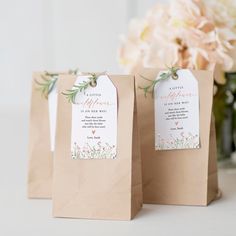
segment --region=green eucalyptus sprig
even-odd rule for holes
[[[74,84],[72,88],[73,89],[66,90],[66,92],[61,93],[64,95],[65,95],[68,101],[69,102],[75,104],[75,100],[76,96],[79,92],[85,92],[85,90],[89,87],[95,87],[97,84],[97,80],[100,75],[106,74],[106,72],[103,72],[98,74],[94,73],[86,73],[90,75],[90,76],[87,81],[84,81],[82,82],[77,85]]]
[[[48,99],[48,96],[54,88],[58,79],[59,75],[59,73],[53,73],[46,71],[42,74],[41,75],[41,79],[43,79],[39,82],[38,80],[35,80],[35,82],[38,86],[38,88],[37,88],[46,99]],[[76,75],[78,73],[78,69],[74,69],[76,70],[70,70],[69,69],[68,74],[70,74]]]
[[[56,83],[58,79],[58,75],[55,74],[55,75],[48,77],[47,78],[48,74],[46,77],[46,72],[45,74],[41,74],[41,77],[42,81],[35,80],[35,82],[38,86],[38,88],[37,88],[46,99],[48,99],[48,96],[51,92],[55,86]]]
[[[161,73],[158,79],[156,80],[151,80],[147,78],[142,75],[139,76],[145,80],[149,81],[150,83],[149,85],[142,87],[140,87],[138,88],[144,90],[144,94],[146,98],[147,96],[148,95],[146,94],[151,93],[153,97],[155,85],[160,82],[169,78],[178,79],[177,71],[180,69],[177,67],[168,67],[168,70],[165,72]]]

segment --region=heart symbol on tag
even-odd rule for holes
[[[95,134],[96,130],[92,130],[92,133]]]
[[[175,122],[176,127],[179,123],[180,122]]]

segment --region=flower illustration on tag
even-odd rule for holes
[[[157,150],[161,150],[166,149],[166,150],[177,149],[183,149],[190,148],[190,149],[194,148],[198,148],[200,147],[199,142],[199,138],[198,134],[195,134],[195,135],[189,132],[190,133],[181,132],[180,135],[174,136],[172,134],[167,138],[162,138],[160,134],[158,134],[158,142],[156,146]]]
[[[115,159],[116,157],[116,146],[112,144],[98,142],[92,146],[87,143],[83,146],[79,146],[75,141],[71,152],[72,158],[72,159],[76,160],[77,159]]]
[[[97,130],[92,130],[92,134],[94,135],[96,131]]]

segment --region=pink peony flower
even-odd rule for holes
[[[177,65],[184,68],[203,69],[213,70],[216,64],[219,64],[224,70],[228,70],[233,67],[234,62],[231,56],[231,52],[235,50],[236,36],[236,7],[232,0],[172,0],[169,5],[156,5],[149,11],[143,19],[131,21],[127,37],[123,36],[121,46],[119,50],[119,58],[120,64],[124,67],[127,72],[135,71],[139,66],[152,67],[159,67],[161,68],[172,65]],[[221,78],[219,75],[217,78]]]

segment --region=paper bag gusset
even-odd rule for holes
[[[82,76],[61,76],[58,86],[59,91],[58,100],[58,113],[53,180],[53,216],[58,217],[64,217],[97,219],[128,220],[134,217],[140,209],[142,205],[141,160],[139,145],[139,140],[137,127],[136,106],[134,83],[134,76],[129,76],[109,75],[105,74],[85,74]]]
[[[216,198],[218,193],[216,146],[214,120],[212,113],[213,91],[213,73],[209,71],[180,69],[176,72],[181,78],[176,80],[171,77],[165,78],[156,83],[157,78],[163,77],[163,70],[152,68],[142,68],[136,75],[136,86],[138,118],[141,146],[144,203],[194,205],[206,205]],[[150,91],[150,84],[154,85],[153,88],[153,95],[144,93]]]

